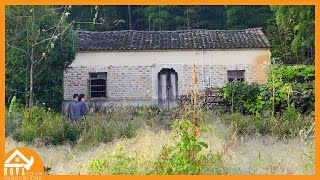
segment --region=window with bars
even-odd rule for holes
[[[105,72],[100,72],[96,73],[89,73],[88,86],[89,93],[88,93],[91,98],[103,97],[107,97],[107,73]]]
[[[228,80],[229,82],[238,81],[244,82],[245,80],[245,70],[228,70],[227,72]]]

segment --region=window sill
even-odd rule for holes
[[[109,98],[105,97],[95,97],[93,98],[89,98],[88,101],[102,100],[105,100]]]

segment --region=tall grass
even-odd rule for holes
[[[6,136],[12,136],[14,140],[30,143],[36,143],[44,145],[61,145],[67,143],[76,144],[80,144],[87,147],[98,145],[102,143],[110,142],[118,138],[131,138],[135,136],[138,129],[146,125],[148,116],[139,114],[140,109],[124,107],[116,107],[110,108],[105,114],[97,113],[91,113],[81,119],[76,124],[72,124],[69,119],[57,113],[52,112],[45,109],[34,106],[33,108],[21,110],[22,114],[11,115],[7,114],[6,119]]]
[[[114,139],[125,138],[131,138],[135,136],[139,128],[146,126],[147,120],[142,116],[137,116],[136,110],[132,109],[123,107],[117,107],[110,110],[106,115],[96,114],[89,114],[86,118],[81,120],[79,127],[81,128],[81,137],[77,143],[88,145],[97,145],[100,143],[105,143],[113,141]]]
[[[169,130],[160,130],[154,131],[152,127],[138,129],[135,137],[129,139],[125,138],[116,139],[111,142],[106,143],[102,143],[94,147],[85,149],[80,149],[78,145],[72,146],[67,144],[56,146],[35,146],[35,144],[27,144],[23,142],[18,142],[9,137],[6,138],[5,145],[6,153],[16,147],[24,146],[34,149],[42,158],[45,165],[53,169],[48,173],[57,175],[78,174],[89,174],[87,170],[92,161],[111,158],[108,165],[117,164],[115,170],[122,161],[122,157],[125,159],[126,167],[132,167],[131,174],[146,174],[151,171],[152,163],[160,156],[163,145],[172,146],[176,144],[177,140]],[[222,157],[223,166],[226,174],[257,174],[255,175],[264,174],[314,174],[314,141],[304,141],[299,138],[280,140],[271,136],[257,134],[250,136],[239,136],[235,144],[231,146],[228,150]],[[233,131],[233,127],[228,126],[220,120],[219,116],[209,115],[206,123],[201,127],[199,140],[207,143],[209,147],[202,150],[200,154],[207,155],[222,150],[224,146],[230,142],[230,137]],[[214,170],[214,160],[201,169],[201,174],[218,174]],[[101,174],[112,174],[116,171],[111,172],[105,168],[106,172]],[[131,163],[130,159],[135,159]],[[120,171],[117,172],[127,174]],[[59,153],[59,158],[56,157]]]
[[[256,134],[266,135],[270,135],[276,137],[280,139],[293,138],[300,137],[304,139],[308,138],[313,140],[314,136],[314,113],[310,113],[309,115],[302,115],[295,111],[294,109],[288,108],[282,116],[278,114],[274,116],[271,115],[271,111],[264,114],[259,117],[252,115],[244,115],[240,113],[225,114],[221,116],[221,121],[229,125],[236,124],[240,135],[248,136],[252,136]]]

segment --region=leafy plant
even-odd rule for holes
[[[264,106],[263,96],[261,93],[261,87],[257,84],[254,83],[252,84],[235,81],[236,82],[231,82],[227,83],[224,87],[224,97],[232,111],[235,110],[243,113],[246,114],[250,113],[259,115],[260,112]]]
[[[145,105],[141,107],[138,107],[137,110],[138,116],[142,117],[143,118],[151,118],[159,114],[160,113],[160,109],[158,107],[150,105]]]
[[[19,113],[21,109],[16,97],[17,96],[13,96],[13,98],[12,98],[9,106],[8,115],[15,115],[19,114]]]
[[[129,138],[134,137],[139,129],[146,124],[147,119],[140,117],[136,113],[136,109],[121,107],[115,107],[109,110],[106,114],[92,113],[88,114],[85,118],[80,119],[78,123],[72,125],[71,120],[59,114],[46,109],[43,107],[33,106],[35,107],[24,109],[22,111],[22,115],[17,114],[15,115],[7,115],[6,120],[7,125],[6,128],[7,135],[12,134],[14,139],[20,141],[24,141],[30,143],[37,141],[37,142],[41,142],[45,145],[57,145],[65,143],[78,143],[85,146],[90,145],[98,145],[102,142],[110,142],[117,138],[123,138],[121,137]]]
[[[257,133],[264,135],[266,134],[275,136],[279,138],[294,138],[299,136],[299,131],[307,131],[311,126],[314,122],[314,118],[312,114],[307,115],[303,115],[298,112],[292,104],[284,110],[283,114],[277,113],[274,117],[270,111],[263,112],[259,117],[251,115],[243,115],[240,113],[224,114],[221,118],[222,121],[229,125],[236,124],[238,131],[240,135],[253,135]]]
[[[64,136],[65,134],[66,126],[63,124],[67,123],[64,118],[60,115],[49,111],[47,111],[43,108],[39,108],[35,106],[30,109],[24,109],[20,127],[13,136],[16,140],[20,141],[24,141],[30,143],[35,141],[35,140],[43,142],[45,145],[50,144],[55,145],[62,144],[66,140]]]
[[[108,155],[104,158],[100,159],[95,159],[91,161],[88,167],[88,173],[91,174],[96,174],[100,175],[104,174],[117,175],[134,175],[143,174],[144,170],[138,167],[138,159],[127,156],[126,154],[120,151],[116,153]]]
[[[19,127],[19,126],[21,122],[21,116],[17,114],[18,115],[12,115],[12,113],[9,114],[6,110],[5,126],[5,137],[11,136],[11,135],[15,134],[15,133]]]
[[[177,120],[172,124],[173,132],[181,139],[175,145],[167,147],[168,146],[163,146],[161,153],[157,160],[155,164],[155,168],[156,174],[166,175],[183,174],[187,175],[192,174],[200,174],[203,167],[208,165],[207,156],[199,154],[203,148],[208,148],[208,145],[204,142],[198,140],[197,135],[198,131],[196,126],[188,120]],[[217,164],[211,164],[211,166],[215,166]],[[221,168],[221,164],[216,168]],[[221,160],[215,161],[221,163]]]
[[[274,64],[269,67],[269,77],[267,83],[263,85],[259,85],[254,83],[236,82],[227,83],[224,87],[224,97],[232,111],[235,110],[244,114],[253,114],[259,117],[263,111],[271,111],[273,116],[277,113],[283,113],[292,103],[300,113],[307,114],[314,110],[314,67],[312,66],[299,65],[293,66],[286,66]]]
[[[302,113],[307,113],[311,112],[314,108],[314,67],[312,66],[301,65],[291,66],[286,66],[277,64],[273,64],[270,69],[270,73],[267,84],[263,88],[265,92],[264,95],[264,99],[266,102],[267,108],[272,109],[274,115],[277,112],[283,112],[289,105],[293,103],[296,108]],[[299,102],[299,98],[305,94],[309,94],[303,98],[304,102]],[[306,110],[309,109],[310,111]]]

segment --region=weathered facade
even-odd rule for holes
[[[195,30],[158,32],[140,31],[87,32],[78,32],[78,52],[74,61],[64,75],[64,100],[71,100],[74,93],[83,93],[99,106],[107,106],[113,104],[134,105],[153,104],[165,108],[170,108],[176,105],[176,99],[181,95],[190,92],[193,86],[192,75],[192,64],[196,64],[196,71],[199,84],[199,90],[209,87],[222,87],[227,81],[235,78],[250,82],[265,83],[267,78],[267,68],[270,63],[270,43],[259,28],[242,30]]]

